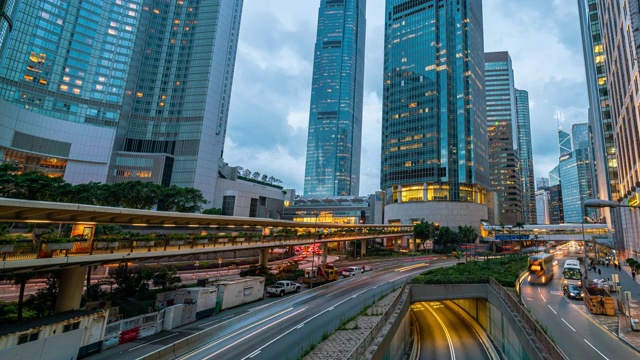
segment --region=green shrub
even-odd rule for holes
[[[458,265],[430,270],[418,276],[412,280],[412,283],[421,284],[464,284],[485,283],[489,283],[489,277],[492,277],[503,286],[509,287],[513,287],[519,275],[527,269],[528,259],[526,256],[513,256],[479,262],[469,262]]]

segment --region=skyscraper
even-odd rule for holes
[[[577,150],[578,149],[591,149],[589,129],[589,123],[579,123],[572,125],[572,134],[573,148]]]
[[[406,224],[421,220],[438,222],[445,226],[476,225],[487,218],[486,192],[490,185],[486,126],[483,66],[484,56],[482,13],[482,0],[443,1],[435,8],[432,3],[422,1],[388,0],[386,4],[382,131],[381,187],[386,193],[385,222]]]
[[[38,170],[53,176],[60,176],[72,183],[139,180],[166,185],[190,186],[200,189],[208,200],[212,200],[222,156],[240,20],[243,1],[177,1],[144,0],[61,2],[22,0],[14,19],[14,27],[1,59],[0,80],[0,161],[18,165],[22,171]]]
[[[583,46],[585,69],[589,99],[589,123],[592,134],[592,155],[595,165],[595,173],[594,196],[600,199],[609,200],[617,200],[621,195],[619,191],[619,183],[618,164],[612,123],[611,102],[609,96],[607,73],[605,62],[605,56],[603,44],[603,32],[597,8],[597,0],[578,0]],[[614,212],[609,209],[602,209],[608,224],[614,225],[616,221]]]
[[[606,81],[609,101],[604,104],[609,107],[611,118],[611,127],[607,127],[604,116],[602,120],[606,139],[607,130],[611,130],[614,141],[618,173],[619,191],[613,200],[624,205],[638,205],[640,201],[640,151],[638,147],[640,143],[640,122],[637,105],[640,100],[638,89],[640,79],[637,44],[640,44],[640,14],[636,0],[625,6],[618,1],[605,0],[589,1],[589,20],[596,18],[601,26],[598,33],[592,32],[593,51],[603,49],[602,55],[604,60],[604,72],[599,72],[598,83]],[[640,212],[627,209],[619,209],[620,219],[617,218],[616,237],[625,241],[624,247],[628,251],[640,247],[638,234],[640,234]],[[599,58],[594,58],[596,64],[602,65]],[[591,84],[590,91],[596,91],[595,85]],[[609,154],[606,141],[604,151]],[[596,40],[602,40],[601,44],[596,44]]]
[[[318,18],[318,24],[314,60],[304,188],[304,196],[333,196],[358,195],[359,189],[364,69],[366,18],[366,0],[321,0]]]
[[[581,148],[573,151],[561,157],[559,163],[559,170],[562,195],[562,201],[564,222],[569,223],[581,223],[583,214],[582,201],[593,198],[592,167],[588,148]],[[592,209],[587,210],[592,214]]]
[[[523,220],[522,179],[519,167],[520,163],[518,145],[519,141],[518,132],[518,119],[516,113],[516,101],[512,63],[507,51],[501,52],[491,52],[485,54],[485,85],[487,109],[487,130],[489,142],[489,165],[492,190],[497,193],[498,199],[499,220],[507,224],[515,224]]]
[[[524,90],[515,89],[516,100],[518,132],[518,144],[522,190],[522,195],[523,217],[525,224],[537,224],[537,211],[536,192],[534,181],[534,169],[531,136],[529,100],[528,92]]]
[[[561,157],[571,152],[572,148],[571,135],[567,132],[562,129],[562,127],[558,127],[558,135],[560,154]]]

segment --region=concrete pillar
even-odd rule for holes
[[[400,239],[396,238],[392,238],[394,249],[395,252],[399,251],[399,249]]]
[[[261,266],[268,267],[269,255],[269,250],[268,248],[264,248],[260,250],[259,262],[259,266]]]
[[[360,257],[364,257],[362,256],[366,255],[366,250],[367,240],[365,239],[361,239],[360,242]]]
[[[76,309],[80,308],[81,298],[83,290],[85,277],[87,273],[87,266],[82,266],[80,267],[75,267],[62,270],[62,273],[59,290],[54,311],[57,313]]]
[[[322,243],[322,247],[321,264],[323,265],[327,263],[328,247],[328,243]]]

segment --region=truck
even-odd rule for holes
[[[282,281],[278,281],[273,285],[267,286],[266,289],[267,294],[271,296],[283,296],[288,293],[295,292],[299,292],[301,288],[301,285],[292,281],[284,280],[280,280]]]
[[[326,264],[321,267],[305,269],[305,277],[298,279],[298,282],[306,284],[309,286],[314,285],[320,285],[329,282],[337,280],[339,275],[338,270],[334,265]]]

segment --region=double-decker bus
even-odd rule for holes
[[[553,272],[553,267],[556,263],[552,254],[545,253],[541,253],[529,257],[529,273],[528,281],[531,283],[546,284],[552,280],[554,271]]]
[[[567,259],[564,264],[563,271],[563,288],[569,286],[567,285],[572,284],[582,287],[582,269],[578,260],[576,259]]]

